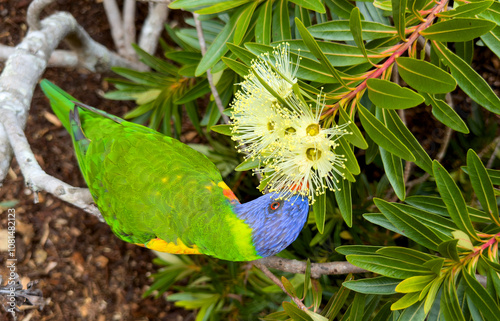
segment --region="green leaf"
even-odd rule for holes
[[[315,310],[319,308],[322,302],[322,289],[321,285],[319,281],[314,279],[311,279],[313,301],[313,303]]]
[[[354,291],[367,294],[388,295],[397,293],[395,290],[396,286],[400,283],[400,280],[383,276],[381,277],[365,278],[358,280],[348,281],[343,283],[343,286]]]
[[[391,1],[392,5],[392,9],[394,24],[397,30],[400,37],[403,41],[406,41],[405,33],[406,21],[405,13],[407,5],[407,0],[393,0]]]
[[[425,266],[426,262],[435,258],[435,256],[414,249],[402,247],[394,246],[387,246],[380,249],[375,253],[385,256],[403,260],[407,262]]]
[[[489,214],[493,222],[500,226],[498,207],[492,183],[483,164],[475,152],[470,148],[467,153],[467,166],[472,186],[481,205],[484,211]]]
[[[402,293],[406,293],[419,292],[423,290],[429,283],[433,281],[436,277],[435,275],[424,275],[420,276],[417,276],[411,277],[400,282],[395,289],[397,292]]]
[[[441,308],[442,313],[446,320],[466,321],[463,315],[455,288],[454,280],[452,275],[444,282],[444,286],[441,297]]]
[[[440,276],[442,273],[442,268],[444,264],[445,260],[444,258],[440,257],[433,259],[428,261],[424,263],[424,266],[428,268],[432,271],[437,275]]]
[[[459,57],[453,53],[442,44],[438,42],[433,41],[433,47],[438,55],[445,65],[447,65],[451,70],[452,75],[456,80],[458,84],[466,94],[470,96],[472,99],[485,108],[497,114],[500,114],[500,98],[494,93],[492,89],[488,84],[475,70]]]
[[[350,31],[349,21],[343,20],[337,20],[313,25],[307,28],[312,36],[320,39],[338,41],[353,41],[354,39]],[[361,21],[363,40],[371,40],[384,38],[393,36],[398,33],[394,27],[375,22],[367,21]]]
[[[218,133],[229,136],[232,136],[233,134],[231,129],[232,127],[232,125],[220,124],[222,125],[216,125],[211,127],[211,130]]]
[[[163,60],[155,57],[151,55],[135,44],[131,44],[133,48],[136,52],[142,62],[159,72],[169,75],[175,75],[177,72],[177,68]]]
[[[460,42],[472,40],[488,32],[497,25],[493,22],[488,20],[475,18],[456,18],[449,20],[441,21],[420,32],[420,34],[428,39],[443,42]]]
[[[261,7],[259,13],[255,30],[255,38],[257,43],[268,45],[271,43],[271,38],[272,16],[272,12],[273,0],[267,0]]]
[[[416,106],[424,102],[424,98],[422,96],[407,88],[404,88],[395,83],[386,80],[371,78],[366,81],[368,91],[368,95],[371,101],[378,107],[390,109],[404,109]]]
[[[319,61],[324,68],[329,71],[330,74],[334,76],[334,77],[343,87],[348,88],[344,81],[341,77],[339,73],[331,64],[321,49],[316,41],[309,32],[301,21],[297,18],[295,18],[295,22],[297,27],[304,42],[310,50]]]
[[[454,223],[463,231],[476,240],[479,240],[471,221],[467,210],[465,201],[460,191],[450,175],[438,161],[434,159],[433,164],[433,170],[438,190]]]
[[[334,192],[338,207],[340,211],[345,223],[350,227],[352,227],[352,204],[351,187],[351,183],[347,179],[343,179],[339,184],[339,188]]]
[[[210,6],[216,4],[220,2],[220,0],[176,0],[169,4],[169,8],[172,9],[191,9],[200,7],[205,6]]]
[[[416,292],[412,293],[410,293],[406,294],[400,299],[391,305],[391,310],[398,310],[405,309],[411,306],[417,302],[419,301],[419,297],[420,293]]]
[[[316,223],[317,229],[318,227],[318,232],[322,234],[324,230],[325,223],[326,209],[326,193],[324,193],[320,195],[315,197],[315,201],[313,204],[313,211]]]
[[[407,236],[414,241],[430,249],[437,250],[438,246],[442,241],[430,228],[423,224],[417,219],[404,212],[394,205],[381,199],[375,198],[374,200],[375,204],[388,219],[393,223],[395,227],[402,231],[404,231]]]
[[[470,275],[467,271],[463,271],[462,276],[463,274],[464,279],[468,286],[466,290],[467,297],[471,300],[483,315],[486,320],[497,320],[500,313],[500,309],[496,302],[481,284],[477,281],[475,277]]]
[[[232,41],[237,25],[241,22],[241,18],[245,8],[243,7],[231,16],[229,21],[221,31],[210,45],[202,59],[198,65],[196,69],[195,76],[199,76],[206,72],[208,69],[212,68],[229,49],[226,43]]]
[[[347,255],[346,257],[347,261],[356,266],[392,278],[401,279],[405,279],[413,276],[429,274],[432,273],[429,269],[417,264],[406,262],[405,260],[376,255]]]
[[[445,257],[450,258],[457,262],[461,262],[458,253],[457,244],[459,240],[457,239],[453,239],[444,242],[440,244],[438,249],[441,254]]]
[[[388,152],[381,147],[379,147],[383,165],[385,173],[387,176],[396,194],[399,199],[405,201],[406,193],[403,168],[401,158],[398,157]]]
[[[436,16],[440,17],[451,18],[468,17],[472,17],[484,11],[490,7],[494,1],[479,1],[461,5],[454,9],[438,13]]]
[[[184,104],[188,102],[192,101],[210,92],[210,89],[209,84],[207,79],[203,79],[203,80],[198,82],[197,84],[192,87],[175,101],[175,104]]]
[[[349,321],[360,321],[363,316],[364,311],[365,307],[365,295],[360,293],[356,293],[353,301],[351,304],[350,309],[351,307],[351,312],[349,316]]]
[[[352,147],[346,140],[345,136],[340,138],[337,141],[339,145],[337,146],[335,150],[337,154],[343,155],[347,158],[346,159],[345,165],[350,172],[351,174],[356,175],[360,174],[360,168],[357,160],[352,149]]]
[[[300,309],[291,303],[289,302],[283,302],[283,307],[285,312],[295,321],[313,321],[306,312]]]
[[[294,297],[297,297],[295,289],[291,282],[285,277],[283,275],[281,278],[281,281],[285,289],[288,293],[289,294]]]
[[[432,114],[441,122],[454,130],[467,134],[469,133],[469,129],[465,123],[452,107],[442,100],[438,99],[431,95],[424,93],[424,97],[431,103],[432,107]]]
[[[377,254],[375,253],[383,247],[378,246],[358,245],[346,245],[344,246],[340,246],[335,248],[335,251],[341,254],[345,255],[356,254],[360,255],[364,255]]]
[[[500,27],[498,26],[494,28],[494,29],[487,33],[482,36],[481,35],[481,40],[498,56],[500,56]]]
[[[445,218],[433,213],[429,212],[404,204],[396,203],[392,204],[407,214],[412,216],[420,222],[428,227],[432,230],[438,235],[440,239],[446,240],[452,238],[452,232],[457,229],[456,225],[449,219]]]
[[[350,30],[353,36],[355,42],[357,46],[361,51],[362,52],[364,57],[370,62],[368,58],[366,49],[364,45],[362,34],[362,28],[360,11],[358,7],[356,7],[351,11],[350,15],[350,19],[349,22]]]
[[[272,37],[274,42],[282,41],[292,39],[291,32],[290,24],[290,20],[288,5],[288,0],[277,0],[276,5],[273,16],[272,31]]]
[[[456,86],[456,81],[452,76],[438,67],[426,61],[404,57],[400,57],[395,60],[398,66],[398,70],[401,76],[406,83],[417,90],[429,93],[447,93],[453,91]]]
[[[384,118],[384,122],[389,130],[396,135],[407,148],[412,151],[413,155],[415,155],[415,164],[427,172],[427,173],[432,174],[432,160],[422,146],[414,136],[411,132],[401,120],[398,114],[395,110],[382,109],[382,114]]]
[[[256,158],[254,159],[249,158],[247,159],[236,167],[235,170],[238,171],[245,171],[256,168],[260,166],[260,160]]]
[[[242,77],[244,77],[248,75],[251,71],[250,70],[246,65],[241,63],[237,61],[226,57],[221,57],[222,61],[230,68]]]
[[[239,21],[238,22],[235,31],[233,39],[233,43],[236,45],[239,45],[243,39],[247,31],[254,12],[256,8],[259,3],[258,1],[252,1],[252,2],[245,6],[245,8],[242,13],[242,17],[244,17]]]
[[[446,207],[442,199],[436,197],[430,196],[411,196],[404,201],[426,211],[444,216],[450,216]],[[476,222],[489,223],[491,222],[488,214],[473,208],[467,205],[467,210],[472,221]]]
[[[218,13],[232,9],[242,5],[248,2],[253,1],[251,0],[231,0],[229,1],[219,2],[213,5],[206,8],[195,11],[195,13],[202,15],[205,14],[211,14]]]
[[[321,0],[289,0],[299,6],[315,11],[319,13],[326,13],[325,7],[323,5]]]
[[[415,161],[415,157],[413,155],[390,130],[364,107],[360,103],[358,106],[359,116],[364,129],[373,141],[386,150],[397,156],[409,161]]]
[[[341,309],[343,307],[350,292],[351,291],[342,285],[335,295],[331,297],[327,304],[323,309],[322,314],[330,320],[333,320],[337,315]],[[349,281],[353,279],[352,274],[348,274],[345,281]]]
[[[343,108],[339,108],[339,125],[341,125],[350,122],[350,124],[345,129],[353,134],[344,136],[346,140],[353,144],[355,146],[361,149],[365,149],[369,147],[361,132],[354,122]]]

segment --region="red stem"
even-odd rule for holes
[[[374,70],[369,74],[367,75],[365,80],[352,91],[344,95],[339,101],[344,100],[350,100],[354,98],[359,93],[365,89],[367,80],[371,78],[377,78],[381,76],[395,61],[395,59],[402,55],[406,51],[408,50],[413,43],[417,40],[419,36],[421,31],[429,27],[433,22],[436,14],[440,12],[445,8],[448,3],[448,0],[441,0],[437,6],[433,8],[430,14],[426,17],[426,21],[419,25],[416,29],[404,44],[399,45],[399,48],[395,50],[393,54],[384,62],[380,68]],[[334,112],[339,108],[339,102],[336,102],[330,109],[323,113],[323,117]]]

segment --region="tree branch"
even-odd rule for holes
[[[116,2],[116,0],[104,0],[103,3],[104,8],[110,27],[111,35],[116,48],[117,52],[121,55],[125,54],[126,50],[125,48],[126,46],[125,42],[123,24],[121,16],[120,11]]]
[[[339,262],[317,263],[311,263],[311,277],[318,278],[322,275],[339,275],[353,273],[363,273],[368,271],[355,266],[348,262],[340,261]],[[270,268],[276,269],[284,272],[305,274],[306,266],[306,262],[302,261],[286,259],[274,256],[263,258],[253,262],[258,262]]]
[[[139,40],[139,46],[148,53],[153,54],[156,50],[158,44],[158,40],[164,27],[164,25],[167,19],[169,8],[168,10],[168,5],[171,1],[166,1],[163,3],[149,3],[149,8],[148,15],[141,29]]]

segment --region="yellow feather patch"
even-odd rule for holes
[[[222,181],[217,184],[217,185],[223,189],[223,193],[226,198],[228,198],[231,203],[235,204],[239,203],[239,201],[232,191],[225,183],[225,182]]]
[[[175,254],[201,254],[198,249],[198,248],[195,244],[191,247],[186,246],[182,241],[178,238],[176,243],[172,242],[167,242],[161,239],[157,238],[151,240],[145,244],[137,244],[137,245],[161,252],[165,252]]]

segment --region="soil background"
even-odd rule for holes
[[[25,185],[17,164],[14,159],[9,175],[0,188],[0,202],[15,201],[16,225],[16,245],[17,271],[24,285],[31,281],[40,281],[35,287],[42,291],[46,304],[43,310],[29,309],[17,313],[18,320],[99,320],[194,320],[195,314],[178,308],[163,298],[142,298],[142,294],[152,283],[151,274],[158,272],[158,266],[153,265],[154,252],[121,241],[113,235],[108,226],[92,216],[46,193],[39,193],[39,204],[34,204],[33,194]],[[57,178],[74,186],[86,187],[78,167],[69,134],[51,116],[51,108],[38,87],[35,91],[26,129],[26,135],[33,151],[43,170]],[[94,74],[82,69],[49,68],[43,76],[62,87],[71,94],[88,104],[105,110],[113,114],[122,115],[133,107],[132,103],[104,100],[100,95],[109,89],[105,78],[115,76],[111,73],[102,75]],[[111,49],[115,50],[108,23],[101,1],[90,0],[68,1],[59,0],[44,10],[45,15],[58,11],[69,11],[90,35],[96,41]],[[0,44],[16,46],[27,32],[26,13],[30,0],[0,0]],[[138,2],[137,25],[138,30],[147,13],[147,3]],[[0,272],[5,282],[9,272],[6,268],[7,252],[3,251],[0,255]],[[0,207],[0,230],[7,228],[7,208]],[[0,320],[13,320],[11,316],[0,306]],[[0,61],[0,72],[4,65]]]

